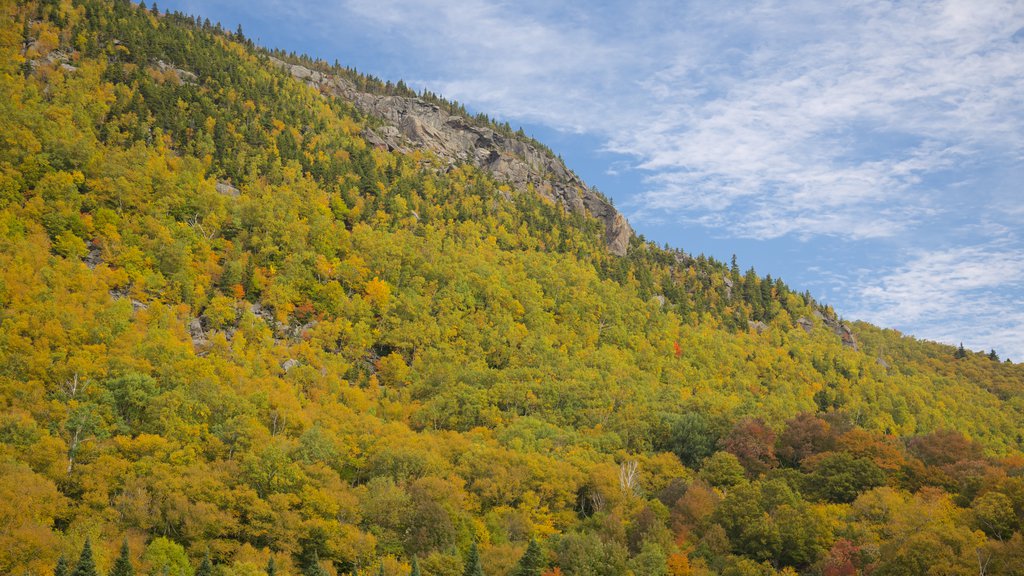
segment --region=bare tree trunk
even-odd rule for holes
[[[639,490],[639,466],[638,462],[634,460],[623,462],[620,466],[619,475],[620,489],[627,494],[637,494]]]

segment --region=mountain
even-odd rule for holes
[[[564,207],[571,213],[588,215],[601,221],[605,228],[605,239],[610,253],[624,257],[633,232],[625,217],[618,213],[608,200],[587,185],[548,150],[524,138],[473,121],[463,115],[449,113],[439,105],[414,96],[382,95],[356,89],[355,83],[337,75],[311,70],[299,64],[291,64],[270,56],[272,63],[325,94],[339,97],[354,104],[360,112],[385,121],[377,130],[367,127],[362,134],[368,143],[389,151],[427,150],[450,167],[462,163],[469,163],[488,172],[497,180],[511,185],[517,193],[533,192]]]
[[[485,574],[1014,574],[1024,570],[1023,366],[842,318],[831,308],[755,270],[647,242],[544,146],[452,101],[278,50],[267,50],[202,19],[109,0],[23,0],[3,5],[0,35],[0,573],[51,574],[62,558],[80,574],[115,572],[129,566],[144,574],[410,574],[464,574],[478,565]]]

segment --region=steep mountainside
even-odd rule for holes
[[[451,166],[467,162],[492,174],[498,181],[510,183],[518,193],[532,190],[544,197],[559,203],[572,213],[587,214],[604,223],[606,244],[613,254],[624,257],[633,232],[625,218],[615,210],[608,200],[593,190],[548,151],[514,135],[508,135],[461,115],[451,114],[436,104],[411,96],[381,95],[358,90],[353,82],[339,76],[312,70],[271,57],[271,62],[287,71],[295,78],[303,81],[323,92],[349,100],[363,113],[385,121],[385,125],[376,129],[366,128],[362,134],[370,144],[392,151],[407,151],[410,147],[428,150]]]
[[[408,574],[687,575],[1024,574],[1024,366],[854,322],[768,275],[647,243],[541,145],[449,102],[299,56],[267,51],[198,17],[163,13],[122,0],[21,0],[0,5],[0,574],[92,574],[194,576]]]

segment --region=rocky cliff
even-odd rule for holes
[[[491,173],[500,181],[507,182],[519,193],[531,186],[542,196],[560,204],[572,213],[586,213],[603,222],[605,230],[605,240],[610,252],[620,256],[625,255],[633,231],[624,217],[602,196],[588,186],[559,159],[524,140],[498,132],[460,115],[453,115],[435,105],[418,98],[381,95],[360,91],[347,79],[323,73],[271,57],[272,63],[324,93],[343,98],[351,102],[362,112],[384,120],[385,125],[374,130],[367,129],[363,135],[370,144],[394,150],[414,148],[429,150],[443,160],[452,164],[468,162]]]

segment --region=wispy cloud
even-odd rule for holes
[[[971,349],[995,348],[1001,355],[1024,361],[1024,315],[1024,253],[1006,249],[1005,245],[997,244],[919,253],[902,266],[876,279],[867,279],[860,292],[860,309],[854,311],[857,316],[884,326],[913,326],[915,335],[948,343],[962,342]]]

